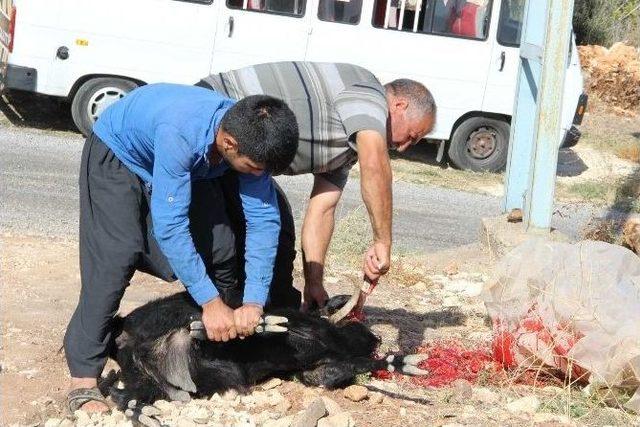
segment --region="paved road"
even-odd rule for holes
[[[0,195],[2,199],[0,207],[0,227],[3,231],[58,236],[76,236],[78,215],[77,175],[83,140],[79,135],[71,133],[54,133],[32,129],[2,127],[0,131]],[[420,185],[396,183],[394,187],[394,202],[395,206],[394,229],[397,248],[425,252],[454,247],[477,241],[481,217],[500,214],[500,199],[495,197]],[[574,236],[593,214],[593,209],[582,206],[557,206],[562,215],[554,215],[554,226]],[[298,221],[309,193],[311,182],[310,176],[277,178],[289,197]],[[344,215],[362,204],[359,191],[359,181],[354,179],[347,185],[338,215]]]

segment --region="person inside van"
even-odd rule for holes
[[[268,300],[280,229],[279,210],[271,173],[279,173],[289,166],[295,155],[299,138],[295,115],[281,100],[262,95],[247,97],[238,102],[206,89],[176,84],[152,84],[138,88],[103,112],[86,141],[81,159],[79,253],[80,257],[81,289],[78,305],[68,325],[64,340],[65,353],[72,380],[67,400],[68,410],[107,411],[108,407],[97,387],[97,379],[104,367],[113,337],[113,318],[131,278],[137,269],[168,281],[180,279],[195,302],[204,308],[202,317],[209,339],[223,341],[252,334]],[[223,196],[215,181],[208,181],[230,169],[237,171],[237,187],[246,224],[246,264],[241,267],[246,276],[243,297],[234,301],[224,287],[224,270],[210,276],[210,264],[224,265],[230,243],[221,224],[226,221]]]
[[[395,80],[383,86],[371,72],[361,67],[349,64],[301,62],[278,62],[252,66],[229,72],[211,75],[198,82],[198,86],[209,88],[235,99],[258,94],[270,95],[285,100],[296,116],[300,133],[300,140],[294,160],[283,172],[288,175],[313,174],[314,182],[302,227],[301,240],[305,283],[303,308],[325,304],[328,296],[323,284],[325,258],[334,229],[335,211],[353,164],[359,163],[361,182],[361,194],[369,214],[373,232],[372,244],[364,256],[363,274],[372,283],[389,270],[391,257],[392,193],[392,176],[388,150],[404,151],[431,131],[435,122],[436,106],[430,91],[419,82],[406,79]],[[291,272],[295,255],[295,235],[290,208],[280,210],[283,226],[276,264],[283,262]],[[238,239],[237,247],[242,248],[242,221],[231,224]],[[291,289],[292,275],[288,273],[281,276],[289,281],[281,289]]]

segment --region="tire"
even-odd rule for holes
[[[82,134],[86,136],[90,134],[94,123],[100,113],[110,105],[123,97],[129,92],[139,86],[138,84],[132,81],[120,78],[110,77],[101,77],[88,80],[88,81],[81,85],[72,100],[71,109],[72,117],[75,124]]]
[[[498,172],[505,168],[507,161],[510,127],[509,123],[502,120],[484,117],[471,117],[462,122],[455,130],[451,139],[448,152],[450,159],[455,166],[465,170]]]

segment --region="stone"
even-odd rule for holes
[[[443,297],[442,306],[445,307],[460,307],[462,304],[460,300],[457,296],[453,295],[451,295],[444,298]]]
[[[337,414],[326,417],[319,420],[317,426],[320,427],[355,427],[355,422],[351,416],[348,412],[343,412]]]
[[[268,405],[272,406],[276,406],[280,404],[280,403],[284,401],[284,398],[280,392],[276,390],[272,390],[267,396],[267,401]]]
[[[293,421],[292,427],[316,427],[318,420],[327,415],[327,410],[322,399],[321,398],[317,398],[301,413],[296,416]]]
[[[273,413],[265,410],[258,414],[254,417],[254,420],[256,424],[261,425],[265,423],[267,421],[273,418],[275,418]]]
[[[540,403],[539,399],[535,396],[527,396],[508,403],[506,407],[508,411],[515,414],[520,413],[534,414],[540,407]]]
[[[559,424],[570,424],[572,423],[569,417],[563,415],[547,413],[535,413],[532,420],[534,424],[550,424],[554,425]]]
[[[50,418],[45,422],[44,427],[58,427],[62,421],[61,419],[57,418]]]
[[[176,423],[176,427],[197,427],[197,424],[193,421],[189,419],[185,418],[179,418]]]
[[[222,398],[225,400],[235,400],[238,396],[238,392],[234,389],[230,389],[223,393]]]
[[[464,379],[457,379],[451,383],[452,391],[453,394],[451,399],[453,403],[466,403],[471,399],[473,392],[472,386],[470,382]]]
[[[405,417],[407,414],[407,409],[403,407],[401,407],[399,411],[399,415],[402,417]]]
[[[483,403],[490,404],[494,404],[498,402],[500,398],[498,394],[492,391],[487,388],[475,388],[472,395],[474,400]]]
[[[452,261],[444,267],[443,272],[446,276],[451,276],[455,275],[459,273],[459,267],[457,263],[458,262]]]
[[[344,412],[343,411],[343,410],[337,402],[330,398],[323,395],[322,399],[324,403],[328,413],[329,416]]]
[[[112,409],[110,417],[112,419],[117,423],[125,422],[127,418],[126,418],[125,414],[117,409]]]
[[[369,394],[369,401],[372,405],[376,405],[381,404],[384,400],[384,396],[382,393],[378,392],[374,392]]]
[[[81,410],[76,410],[74,413],[75,418],[78,426],[84,426],[92,423],[90,416],[85,411]]]
[[[61,421],[61,423],[57,426],[60,427],[74,427],[74,423],[70,419],[66,418]]]
[[[294,419],[294,418],[293,414],[289,416],[275,420],[270,420],[266,421],[263,425],[263,427],[291,427]]]
[[[283,399],[274,409],[278,412],[282,414],[286,414],[291,408],[292,407],[292,403],[287,399]]]
[[[161,411],[163,415],[171,414],[176,408],[176,406],[172,403],[165,400],[157,400],[153,405]]]
[[[252,394],[252,395],[255,405],[259,407],[268,405],[269,404],[269,400],[268,395],[264,392],[257,391]]]
[[[267,381],[260,385],[263,390],[269,390],[278,387],[282,384],[282,380],[278,378],[272,378]]]
[[[426,283],[422,281],[418,281],[410,288],[413,290],[422,291],[427,289],[427,285]]]
[[[314,401],[318,398],[320,397],[319,393],[311,389],[305,389],[302,396],[302,405],[303,407],[307,407]]]
[[[352,385],[344,389],[343,393],[344,397],[352,401],[357,402],[361,401],[367,398],[368,394],[368,390],[364,387],[359,385]]]

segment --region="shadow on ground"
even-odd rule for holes
[[[408,161],[421,163],[439,167],[443,169],[450,167],[447,156],[445,155],[442,162],[437,162],[436,159],[438,149],[438,145],[434,143],[425,142],[421,142],[411,147],[406,152],[402,153],[395,151],[391,151],[390,154],[391,159],[400,159]]]
[[[69,104],[59,98],[49,97],[28,92],[16,91],[11,91],[0,97],[0,111],[10,123],[17,127],[32,128],[44,130],[65,131],[78,133],[71,116]]]
[[[408,353],[414,352],[416,348],[422,344],[424,340],[424,335],[426,330],[444,327],[460,326],[464,325],[467,317],[463,312],[456,308],[446,308],[441,310],[422,313],[413,312],[405,309],[393,309],[391,310],[376,306],[367,306],[365,310],[367,317],[366,325],[370,327],[376,325],[387,325],[398,329],[398,345],[401,351]]]

